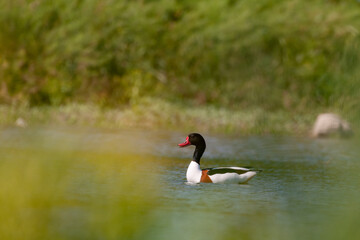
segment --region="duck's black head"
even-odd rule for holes
[[[193,158],[193,160],[197,162],[198,163],[200,163],[200,159],[204,152],[206,147],[206,144],[204,138],[198,133],[192,133],[188,135],[184,143],[178,144],[178,146],[183,147],[185,147],[191,145],[195,145],[196,147]]]

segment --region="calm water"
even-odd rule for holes
[[[157,217],[147,234],[153,239],[301,239],[319,239],[324,237],[336,239],[351,239],[360,221],[359,178],[360,162],[354,141],[336,139],[328,140],[319,140],[304,138],[264,136],[243,137],[204,135],[207,142],[207,149],[201,161],[202,168],[222,166],[250,166],[263,170],[247,184],[203,184],[191,185],[186,183],[185,173],[194,150],[193,146],[186,148],[178,148],[177,144],[183,142],[188,133],[147,131],[120,131],[116,132],[92,130],[74,131],[67,129],[26,130],[18,129],[6,129],[1,132],[0,141],[2,148],[10,147],[27,148],[32,144],[31,138],[41,139],[41,147],[45,149],[66,149],[75,147],[83,151],[96,152],[116,152],[131,151],[137,154],[154,156],[155,160],[148,173],[157,175],[157,187],[158,191],[157,206],[152,214]],[[58,208],[54,214],[57,231],[61,231],[65,238],[77,238],[88,237],[81,223],[84,213],[74,208]],[[91,170],[80,162],[72,171],[73,185],[69,192],[69,198],[85,200],[90,197],[98,196],[101,202],[100,188],[93,189],[93,185],[89,184]]]

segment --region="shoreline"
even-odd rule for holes
[[[317,113],[313,112],[296,115],[292,113],[284,111],[266,111],[259,108],[239,110],[233,110],[225,108],[218,108],[211,106],[205,106],[187,107],[183,105],[171,103],[156,99],[150,99],[124,107],[118,108],[104,108],[91,104],[72,104],[61,106],[14,107],[4,105],[0,105],[0,127],[12,126],[16,126],[16,120],[20,118],[24,121],[26,127],[47,126],[68,126],[91,127],[109,129],[150,129],[154,130],[159,129],[175,131],[198,132],[232,135],[275,135],[308,136],[316,118]]]

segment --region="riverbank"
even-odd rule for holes
[[[136,103],[129,105],[116,108],[103,108],[97,105],[85,104],[72,104],[60,106],[14,107],[3,105],[0,106],[0,126],[16,126],[17,119],[23,119],[23,125],[36,127],[37,126],[63,126],[92,127],[110,129],[155,129],[205,132],[212,133],[244,135],[281,135],[304,136],[308,135],[320,110],[314,110],[302,113],[283,111],[267,111],[260,108],[244,109],[236,109],[222,108],[211,106],[188,106],[181,103],[172,103],[158,99],[150,98],[146,98]]]
[[[87,0],[69,4],[69,0],[43,1],[16,1],[0,0],[0,104],[37,106],[44,105],[60,106],[75,102],[85,102],[110,107],[129,104],[144,97],[160,97],[167,101],[191,101],[203,105],[216,105],[229,108],[250,109],[258,114],[257,108],[273,111],[292,111],[290,118],[315,107],[322,109],[359,109],[360,69],[360,18],[359,3],[355,1],[328,1],[316,0],[311,3],[297,0],[279,1],[271,0],[253,1],[109,1]]]

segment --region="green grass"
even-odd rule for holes
[[[87,0],[77,1],[57,0],[53,1],[37,0],[0,0],[0,100],[1,108],[0,125],[12,125],[18,117],[23,117],[30,125],[53,124],[96,126],[108,128],[134,127],[176,129],[247,134],[307,134],[317,115],[322,112],[333,112],[338,113],[358,128],[360,101],[360,4],[356,1],[316,0],[309,3],[298,0],[262,0],[178,1],[174,0],[144,1]]]
[[[96,0],[68,1],[0,0],[0,102],[12,105],[60,105],[72,103],[90,103],[102,106],[116,106],[130,103],[141,97],[156,97],[172,102],[188,102],[201,105],[214,105],[221,108],[237,106],[243,109],[262,109],[269,111],[297,110],[303,112],[313,108],[335,108],[340,111],[345,109],[349,112],[360,107],[359,98],[360,14],[358,1],[315,0],[310,3],[298,0],[268,0],[254,1],[250,0],[192,1],[161,0],[157,1]]]

